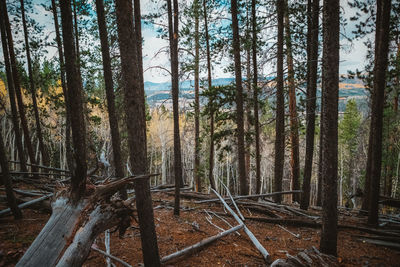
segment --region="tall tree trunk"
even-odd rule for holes
[[[382,135],[383,117],[385,85],[386,73],[388,62],[389,33],[390,21],[391,0],[377,0],[377,12],[375,52],[374,81],[373,86],[371,118],[370,136],[369,151],[368,157],[370,164],[370,170],[367,174],[370,181],[370,190],[368,210],[368,223],[375,226],[378,226],[378,211],[379,207],[378,203],[379,199],[381,170],[382,158]]]
[[[215,190],[216,189],[214,177],[213,173],[214,165],[214,117],[213,96],[209,99],[211,108],[210,111],[210,137],[209,160],[209,171],[208,175],[211,188]],[[211,61],[211,56],[209,40],[208,25],[208,18],[207,11],[206,0],[203,0],[203,7],[204,17],[205,31],[206,47],[207,61],[208,87],[210,91],[212,87],[212,77],[211,70],[212,72]]]
[[[183,185],[182,176],[181,143],[180,142],[179,119],[179,93],[178,50],[178,5],[177,0],[173,0],[173,6],[172,8],[171,0],[167,0],[168,10],[169,39],[170,45],[171,67],[171,75],[173,110],[174,136],[174,164],[175,186],[175,197],[174,214],[179,216],[180,206],[180,187]]]
[[[235,72],[236,94],[236,116],[237,132],[238,168],[239,173],[240,193],[242,195],[247,195],[249,192],[249,187],[248,180],[246,176],[245,155],[244,132],[243,90],[242,85],[241,58],[240,60],[240,43],[239,32],[238,13],[237,0],[231,0],[232,27],[233,37],[233,46],[234,62]]]
[[[17,148],[21,169],[23,172],[27,172],[27,168],[25,155],[23,146],[22,142],[22,138],[19,126],[18,112],[17,109],[15,97],[15,91],[13,79],[12,74],[11,65],[9,57],[9,51],[4,19],[5,17],[3,14],[6,12],[3,0],[0,6],[0,12],[1,16],[0,21],[2,46],[3,50],[4,62],[6,70],[7,80],[8,93],[10,101],[11,110],[13,126],[15,135],[15,141]]]
[[[74,37],[76,53],[77,61],[77,67],[79,75],[80,77],[81,75],[81,70],[80,53],[79,36],[78,21],[77,4],[76,0],[73,0],[73,17],[74,33]]]
[[[147,171],[146,125],[145,102],[144,90],[140,89],[140,80],[139,75],[144,75],[138,71],[137,54],[132,47],[135,47],[135,38],[132,20],[133,14],[132,5],[131,1],[120,0],[116,0],[116,7],[118,38],[121,57],[122,83],[124,91],[124,103],[126,116],[128,136],[128,143],[130,155],[130,164],[134,174],[145,174]],[[149,182],[146,178],[138,181],[134,184],[136,196],[136,204],[138,212],[140,230],[144,264],[147,266],[158,266],[160,265],[158,248],[154,222],[154,217]]]
[[[291,152],[291,159],[290,163],[291,167],[292,183],[292,190],[300,190],[300,183],[299,178],[300,174],[299,153],[299,147],[298,124],[297,112],[296,105],[296,88],[294,74],[294,68],[292,50],[291,34],[290,25],[288,5],[287,0],[285,2],[285,19],[286,43],[286,47],[288,71],[289,102],[290,124],[290,130]],[[299,202],[300,199],[298,194],[293,194],[293,201]]]
[[[21,0],[21,13],[23,25],[25,44],[25,48],[26,52],[28,69],[30,85],[30,88],[35,119],[37,136],[39,144],[39,148],[41,152],[43,163],[46,166],[50,166],[50,161],[46,146],[45,145],[43,139],[42,129],[41,127],[39,113],[37,105],[36,94],[36,89],[34,81],[31,60],[29,41],[27,25],[26,21],[24,4],[24,0]]]
[[[141,73],[141,75],[139,75],[140,85],[142,90],[144,90],[143,70],[142,49],[142,43],[141,22],[141,17],[140,0],[134,0],[134,24],[135,28],[134,33],[135,31],[136,49],[137,57],[138,61],[137,61],[139,73]]]
[[[120,137],[118,123],[118,119],[115,108],[115,102],[114,87],[113,83],[112,74],[110,54],[108,40],[108,35],[105,17],[104,4],[103,0],[96,0],[96,8],[98,20],[99,31],[101,44],[103,64],[103,69],[107,101],[107,105],[109,117],[109,122],[112,142],[113,156],[114,161],[115,173],[116,177],[120,178],[124,178],[124,169],[122,159],[121,149],[120,144]],[[125,200],[127,198],[127,194],[126,189],[121,191],[122,196]]]
[[[60,33],[60,29],[58,19],[56,0],[52,0],[52,10],[54,21],[55,30],[56,36],[56,40],[58,51],[60,65],[61,83],[62,88],[64,97],[66,116],[65,137],[66,135],[65,141],[67,164],[70,171],[74,170],[73,169],[73,154],[71,144],[71,120],[69,106],[68,101],[68,97],[67,86],[65,78],[65,72],[64,59],[63,50]]]
[[[195,0],[193,6],[194,6],[195,24],[195,44],[194,75],[195,97],[195,110],[194,114],[195,124],[195,133],[194,158],[194,174],[195,188],[196,192],[201,192],[201,181],[199,173],[200,163],[200,142],[199,138],[200,136],[199,132],[200,126],[200,112],[199,89],[199,50],[200,46],[199,25],[200,7],[199,0]]]
[[[12,182],[9,170],[5,147],[4,146],[2,132],[2,126],[0,122],[0,158],[1,176],[0,174],[1,179],[0,182],[4,183],[6,193],[6,197],[8,205],[10,208],[15,219],[21,219],[22,217],[22,213],[18,206],[13,190],[12,186]]]
[[[11,65],[13,79],[16,96],[21,123],[24,135],[25,144],[28,151],[29,158],[31,163],[35,165],[36,164],[35,153],[31,142],[30,135],[28,127],[28,123],[26,117],[25,107],[23,102],[21,89],[20,84],[20,80],[15,53],[11,29],[7,11],[6,3],[4,0],[2,4],[4,12],[2,15],[4,16],[4,21],[8,43],[9,56]],[[37,166],[31,166],[32,172],[37,173],[38,171]]]
[[[313,161],[314,148],[315,130],[316,93],[317,85],[318,58],[319,12],[319,0],[308,0],[308,14],[307,53],[307,92],[306,115],[306,150],[304,172],[304,176],[302,188],[302,197],[300,205],[301,209],[307,210],[310,202],[310,190]]]
[[[284,162],[285,145],[284,126],[284,104],[283,65],[283,47],[284,15],[284,0],[277,0],[278,31],[277,44],[277,78],[276,105],[276,126],[275,147],[274,190],[277,192],[282,190],[282,182]],[[276,202],[280,203],[282,199],[281,195],[278,195],[273,198]]]
[[[320,250],[324,253],[337,256],[337,188],[338,154],[338,109],[339,75],[339,36],[340,28],[339,19],[340,7],[339,0],[324,0],[323,21],[324,32],[323,35],[323,67],[324,71],[323,80],[323,87],[322,97],[324,102],[322,113],[323,113],[322,120],[323,125],[322,132],[322,167],[323,187],[322,206],[323,210],[322,215],[322,228],[320,244]]]
[[[258,75],[257,56],[257,52],[258,48],[257,43],[257,34],[258,30],[257,28],[256,5],[256,0],[252,0],[252,50],[253,72],[253,91],[254,113],[254,117],[255,139],[255,150],[256,156],[255,154],[256,164],[256,194],[261,193],[261,169],[260,164],[261,164],[260,141],[260,129],[259,120],[258,85]]]
[[[65,52],[69,56],[65,58],[65,67],[68,86],[68,101],[71,118],[75,118],[71,120],[72,138],[74,148],[74,164],[75,168],[72,170],[71,185],[71,197],[73,201],[77,203],[84,195],[86,184],[86,174],[87,170],[86,159],[86,133],[82,101],[82,83],[78,72],[75,46],[73,40],[73,29],[71,5],[70,0],[61,0],[60,4],[62,24],[63,40]]]

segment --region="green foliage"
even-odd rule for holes
[[[347,103],[345,112],[342,119],[339,124],[339,142],[344,145],[346,150],[350,153],[350,157],[354,154],[358,144],[357,136],[358,136],[359,129],[361,122],[361,114],[358,109],[356,101],[354,99],[350,99]]]

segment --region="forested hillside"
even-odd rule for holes
[[[135,266],[140,265],[215,266],[220,265],[323,266],[396,265],[400,260],[400,117],[398,108],[400,88],[400,2],[390,0],[300,0],[231,0],[227,1],[209,0],[0,0],[1,55],[0,60],[0,266]]]

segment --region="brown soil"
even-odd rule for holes
[[[172,196],[162,193],[154,193],[153,196],[155,220],[160,256],[165,256],[219,232],[217,228],[208,222],[204,210],[223,211],[219,204],[195,204],[192,200],[183,199],[181,205],[184,209],[179,217],[175,217],[170,206],[173,200]],[[265,265],[262,258],[244,232],[240,230],[240,234],[231,234],[196,253],[176,260],[167,264],[171,266],[259,266]],[[15,222],[12,217],[0,218],[0,266],[13,266],[24,253],[46,222],[50,215],[31,210],[23,210],[24,219]],[[320,229],[314,229],[303,227],[284,227],[290,231],[301,236],[300,240],[277,225],[247,220],[246,224],[271,255],[273,260],[286,257],[286,252],[294,256],[299,252],[314,246],[318,248],[320,235]],[[350,230],[340,230],[338,240],[338,261],[341,266],[400,266],[400,252],[384,247],[370,244],[359,241],[356,235],[367,235],[361,232]],[[134,220],[123,238],[119,239],[117,232],[112,234],[111,243],[111,254],[124,260],[134,266],[139,266],[142,260],[139,230]],[[84,266],[105,266],[105,258],[96,252],[92,251]],[[213,216],[211,222],[225,230],[231,227],[217,217]],[[345,223],[360,221],[360,219],[342,215],[340,223]],[[104,236],[97,237],[96,246],[104,250]],[[238,225],[230,216],[223,218],[233,225]],[[242,209],[244,215],[258,216],[254,211],[250,214],[246,209]],[[116,266],[120,266],[117,262]]]

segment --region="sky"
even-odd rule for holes
[[[165,53],[157,53],[162,49],[168,47],[168,41],[158,38],[154,27],[144,25],[142,33],[144,39],[143,50],[144,80],[154,82],[163,82],[170,81],[169,75],[163,70],[153,67],[158,66],[163,66],[169,69],[169,56]],[[339,74],[346,74],[348,70],[354,71],[363,68],[367,50],[363,43],[366,39],[357,40],[350,43],[344,38],[341,39],[340,64]],[[35,10],[37,14],[27,14],[44,26],[44,33],[52,40],[55,36],[52,14],[44,9],[41,4],[51,5],[51,0],[33,0]],[[142,15],[160,8],[148,0],[141,0]],[[349,18],[355,14],[355,11],[350,8],[347,4],[347,0],[341,0],[341,10],[342,14],[345,18]],[[218,78],[232,77],[232,74],[223,72],[224,64],[229,64],[226,62],[220,66],[213,68],[213,77]],[[349,22],[345,29],[341,27],[341,33],[351,37],[351,31],[354,26]],[[58,56],[57,51],[55,47],[49,47],[47,57],[50,58]],[[270,73],[274,71],[266,69],[264,73]],[[1,61],[3,59],[1,52]],[[89,0],[91,3],[93,0]]]

